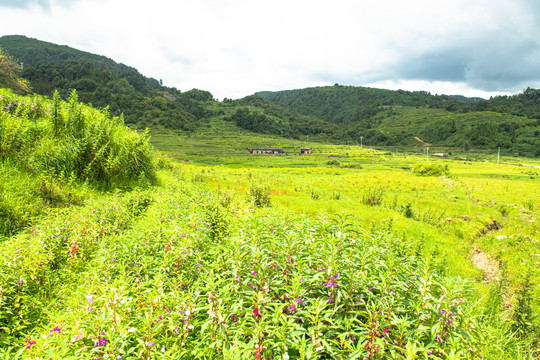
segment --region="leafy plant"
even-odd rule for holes
[[[254,206],[261,207],[267,207],[271,206],[270,189],[268,185],[258,184],[252,182],[249,193],[250,199]]]
[[[362,203],[366,205],[373,206],[378,206],[382,204],[382,202],[384,195],[384,189],[382,188],[369,188],[364,191],[362,198]]]

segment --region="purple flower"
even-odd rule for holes
[[[101,346],[105,346],[107,343],[107,339],[103,338],[100,338],[99,340],[95,342],[94,346],[96,347]]]
[[[445,315],[443,314],[445,314],[445,310],[443,309],[441,309],[441,314]]]
[[[253,276],[256,276],[257,274],[256,270],[255,272],[254,270],[252,273]]]
[[[294,304],[292,304],[287,308],[289,313],[291,314],[295,314],[297,312],[296,308]]]
[[[57,326],[51,331],[57,331],[59,334],[61,332],[61,328]]]

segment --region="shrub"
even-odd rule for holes
[[[249,195],[250,200],[254,206],[259,207],[267,207],[271,206],[270,193],[270,189],[268,185],[257,184],[253,182],[251,185]]]
[[[450,174],[449,170],[448,165],[433,164],[417,164],[412,168],[412,172],[420,176],[446,176]]]
[[[331,166],[340,166],[340,162],[334,159],[332,160],[330,160],[326,162],[326,165]]]
[[[411,203],[404,203],[406,204],[402,204],[400,209],[403,215],[408,218],[414,218],[414,211],[413,211]]]
[[[87,181],[107,187],[142,183],[155,181],[155,167],[154,152],[150,145],[147,133],[138,133],[124,126],[123,117],[111,117],[107,110],[98,110],[79,103],[76,92],[72,92],[68,102],[60,101],[56,92],[53,101],[36,95],[26,97],[17,95],[5,90],[0,90],[0,150],[0,159],[11,158],[35,172],[45,172],[60,176],[69,176],[73,173],[78,180]]]
[[[380,188],[367,188],[369,189],[365,190],[362,198],[362,203],[366,205],[373,206],[378,206],[382,204],[382,202],[384,195],[384,189]]]

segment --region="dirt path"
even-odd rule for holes
[[[489,283],[494,280],[498,280],[499,270],[499,265],[498,261],[492,258],[487,254],[479,249],[475,249],[472,258],[473,263],[476,267],[484,272],[484,282]]]

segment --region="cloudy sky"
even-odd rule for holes
[[[488,97],[492,95],[517,93],[528,87],[540,88],[540,0],[227,0],[0,0],[0,35],[19,34],[103,55],[138,69],[144,75],[163,80],[164,84],[184,91],[194,88],[209,90],[218,98],[237,98],[262,90],[281,90],[335,84],[377,87],[391,89],[422,90],[438,93]]]

